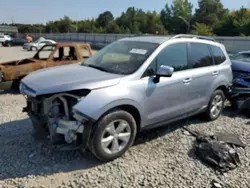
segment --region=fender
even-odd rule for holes
[[[122,105],[130,105],[134,107],[138,110],[140,114],[144,114],[144,96],[145,92],[134,91],[137,90],[142,90],[146,88],[142,87],[144,88],[128,88],[125,86],[115,86],[111,87],[94,90],[92,90],[89,94],[73,107],[73,110],[75,110],[95,120],[97,120],[105,113],[111,109]],[[143,117],[140,118],[143,120]]]

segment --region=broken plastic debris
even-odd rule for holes
[[[228,134],[217,134],[217,136],[215,136],[203,135],[195,131],[190,130],[186,127],[183,128],[196,138],[196,142],[194,145],[195,153],[198,158],[203,161],[208,163],[219,171],[224,172],[234,169],[240,165],[241,163],[238,154],[229,144],[236,145],[242,145],[242,144],[236,136]]]
[[[34,153],[31,153],[29,156],[29,158],[33,158],[34,157]]]
[[[222,188],[222,185],[214,180],[212,182],[212,188]]]
[[[20,186],[19,184],[19,188],[26,188],[26,185],[25,184],[21,184]]]

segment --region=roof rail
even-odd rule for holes
[[[214,38],[210,37],[197,35],[187,34],[178,34],[180,35],[176,35],[171,38],[171,39],[182,38],[191,38],[196,39],[194,38],[208,40],[212,41],[216,41]]]

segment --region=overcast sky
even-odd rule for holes
[[[124,10],[125,12],[128,7],[133,6],[137,8],[141,8],[146,11],[148,10],[160,12],[162,8],[164,8],[166,2],[172,3],[172,0],[44,0],[40,1],[34,0],[9,0],[4,2],[6,3],[1,3],[0,10],[0,23],[11,23],[13,18],[14,22],[19,23],[45,23],[48,21],[57,19],[61,18],[65,15],[69,16],[71,19],[76,20],[91,18],[95,18],[102,12],[108,10],[112,12],[115,17],[119,16]],[[250,8],[250,0],[221,0],[225,7],[231,9],[238,9],[242,6]],[[196,8],[198,0],[190,0],[193,4]]]

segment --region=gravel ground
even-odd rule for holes
[[[241,115],[235,118],[228,117],[230,113],[227,109],[220,118],[213,122],[204,122],[198,117],[191,118],[165,127],[145,132],[138,137],[133,147],[122,157],[112,162],[106,163],[100,163],[88,152],[83,155],[77,151],[66,152],[58,151],[38,142],[33,139],[31,123],[26,114],[21,112],[22,108],[25,104],[25,99],[20,95],[16,93],[5,93],[0,94],[0,186],[1,187],[90,187],[162,187],[185,188],[190,187],[199,188],[203,188],[211,187],[212,180],[219,181],[224,187],[237,188],[241,188],[250,187],[250,125],[247,124],[250,120]],[[214,170],[197,160],[191,150],[194,138],[185,132],[181,127],[188,124],[190,128],[208,134],[212,134],[218,131],[228,132],[238,134],[243,142],[247,144],[246,149],[238,149],[242,165],[234,170],[224,174],[216,173]]]

